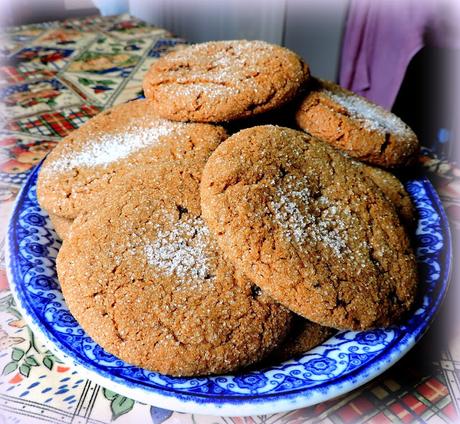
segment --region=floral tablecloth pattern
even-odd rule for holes
[[[454,280],[449,296],[433,327],[412,352],[379,378],[343,397],[308,408],[269,416],[230,418],[189,415],[141,404],[100,386],[82,376],[55,357],[29,329],[16,309],[7,281],[4,259],[5,228],[14,200],[31,169],[66,135],[105,108],[138,97],[141,93],[141,81],[147,69],[158,57],[185,42],[162,29],[153,27],[126,15],[112,17],[96,17],[7,28],[0,35],[0,353],[0,423],[167,423],[377,423],[404,422],[453,423],[460,418],[460,332],[456,324],[460,317],[455,306],[458,290]],[[450,218],[455,239],[460,229],[460,168],[424,149],[419,158],[420,164],[435,182]]]

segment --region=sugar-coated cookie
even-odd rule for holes
[[[356,163],[358,167],[360,166],[364,175],[371,179],[382,191],[395,207],[396,210],[402,222],[409,228],[413,228],[416,222],[417,214],[414,206],[409,195],[405,189],[401,181],[394,175],[382,169],[360,163]]]
[[[171,120],[203,122],[223,122],[255,115],[280,107],[295,97],[309,77],[309,68],[298,55],[288,49],[261,41],[234,40],[236,41],[219,41],[197,44],[165,56],[154,62],[144,79],[143,84],[145,96],[153,102],[160,116]]]
[[[70,230],[70,228],[73,222],[73,219],[62,217],[58,215],[53,214],[49,214],[50,221],[53,226],[56,233],[61,240],[64,240],[67,236]]]
[[[63,139],[44,161],[38,179],[37,194],[40,205],[50,213],[71,219],[76,218],[89,202],[107,188],[116,176],[132,171],[136,167],[168,161],[174,161],[179,166],[188,160],[192,161],[198,158],[207,157],[227,135],[224,128],[207,124],[198,124],[174,122],[159,118],[148,100],[137,100],[127,103],[118,105],[98,115]]]
[[[294,316],[290,330],[286,338],[275,351],[271,354],[267,360],[268,363],[275,364],[292,359],[304,353],[309,351],[322,343],[332,336],[337,330],[317,324],[307,320],[299,316]]]
[[[348,155],[367,163],[387,168],[399,167],[405,165],[412,160],[419,148],[419,143],[416,135],[400,118],[368,100],[329,81],[313,79],[310,86],[310,90],[300,104],[296,113],[296,120],[299,127],[310,134],[319,138],[346,152]]]
[[[410,308],[414,300],[417,284],[416,261],[405,230],[401,224],[394,207],[378,187],[363,176],[346,157],[327,144],[300,131],[274,126],[262,126],[243,130],[227,139],[213,152],[204,169],[201,185],[201,201],[203,216],[222,250],[235,267],[276,300],[298,314],[324,326],[347,329],[363,329],[391,324]]]
[[[267,296],[257,291],[247,279],[238,281],[233,268],[222,256],[201,216],[199,196],[199,181],[193,176],[193,169],[181,170],[177,167],[158,165],[126,175],[123,183],[106,191],[100,204],[77,218],[68,237],[64,241],[57,259],[57,269],[64,296],[71,312],[89,335],[107,351],[130,363],[162,373],[179,376],[218,374],[235,371],[263,359],[283,340],[290,327],[291,313]]]

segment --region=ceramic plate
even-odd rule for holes
[[[36,190],[37,168],[30,176],[19,195],[8,227],[7,266],[12,291],[25,320],[38,337],[44,340],[55,354],[88,378],[127,397],[156,406],[189,413],[223,415],[257,415],[274,413],[312,405],[338,396],[363,384],[383,372],[410,350],[428,327],[446,291],[451,265],[451,243],[448,223],[440,201],[429,181],[423,177],[407,181],[406,187],[414,202],[420,218],[414,237],[420,273],[420,298],[415,309],[402,324],[390,328],[359,332],[341,331],[320,346],[299,357],[270,368],[233,375],[198,378],[175,378],[129,365],[106,352],[89,337],[71,315],[61,293],[55,270],[55,260],[60,244],[47,216],[37,203]]]

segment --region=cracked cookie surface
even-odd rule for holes
[[[49,216],[51,222],[53,226],[56,233],[61,240],[64,240],[67,236],[70,230],[70,228],[73,222],[73,219],[70,219],[59,216],[51,213]]]
[[[419,148],[419,143],[416,135],[400,118],[366,99],[329,81],[312,78],[309,91],[301,102],[296,113],[296,120],[299,127],[308,133],[321,139],[344,151],[350,156],[367,163],[387,168],[399,167],[405,165],[412,160]]]
[[[372,182],[377,185],[394,206],[403,224],[409,229],[415,228],[417,217],[417,213],[409,195],[405,189],[401,181],[394,175],[382,169],[360,163],[356,166],[360,166],[363,174],[372,180]]]
[[[146,100],[137,100],[118,105],[96,116],[62,140],[44,161],[38,177],[37,195],[41,206],[50,213],[72,220],[95,198],[110,185],[115,178],[140,166],[168,161],[173,161],[179,165],[185,161],[208,156],[227,135],[222,127],[206,124],[182,123],[169,121],[158,117],[150,102]]]
[[[165,118],[180,121],[213,122],[222,122],[251,116],[274,109],[286,103],[297,95],[303,84],[309,79],[309,69],[299,56],[285,48],[260,41],[236,40],[238,41],[220,41],[197,44],[162,57],[152,65],[145,77],[143,83],[145,96],[153,102],[158,113]]]
[[[57,269],[63,292],[70,310],[90,336],[106,350],[130,363],[166,374],[185,376],[216,374],[234,371],[263,359],[282,341],[290,327],[291,313],[266,295],[255,291],[248,280],[238,280],[234,269],[222,256],[202,219],[199,198],[199,183],[204,160],[191,169],[168,164],[141,169],[124,177],[118,188],[113,187],[105,192],[97,207],[78,216],[58,255]]]
[[[304,133],[286,128],[270,126],[262,126],[244,130],[230,137],[213,152],[205,167],[201,184],[201,201],[204,218],[225,255],[241,271],[276,300],[298,314],[314,322],[330,327],[348,329],[362,329],[388,325],[396,321],[413,304],[417,283],[416,261],[406,233],[393,206],[377,186],[364,178],[348,159],[327,144]]]

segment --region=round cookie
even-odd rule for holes
[[[64,242],[57,258],[57,269],[63,292],[72,313],[89,335],[106,350],[128,362],[144,368],[175,376],[192,376],[232,372],[264,358],[280,343],[289,329],[291,313],[267,296],[256,291],[248,280],[238,281],[233,268],[221,255],[201,217],[199,201],[199,183],[190,172],[178,172],[176,167],[160,165],[154,169],[145,169],[125,176],[123,185],[110,187],[104,194],[101,205],[78,217],[69,236]]]
[[[372,180],[392,203],[394,206],[402,222],[409,228],[415,227],[417,214],[410,197],[400,180],[392,174],[382,169],[356,162],[355,162],[361,169],[364,175]]]
[[[349,155],[367,163],[387,168],[403,166],[412,160],[419,148],[419,143],[416,135],[400,118],[368,100],[329,81],[320,80],[315,78],[311,83],[311,89],[300,104],[296,113],[296,119],[298,126],[307,132],[323,140],[344,151]]]
[[[203,122],[222,122],[251,116],[274,109],[286,103],[296,96],[303,85],[309,78],[309,68],[298,55],[285,48],[260,41],[237,40],[235,41],[220,41],[197,44],[162,57],[153,64],[144,78],[143,85],[145,96],[152,100],[160,116],[171,120]]]
[[[331,328],[325,327],[307,320],[299,316],[294,316],[291,329],[286,338],[282,343],[270,356],[266,362],[273,364],[289,360],[294,358],[312,349],[322,343],[333,335],[337,331]]]
[[[388,325],[396,321],[413,304],[417,283],[416,262],[408,237],[392,205],[378,188],[362,177],[349,160],[327,144],[304,133],[286,128],[270,126],[262,126],[244,130],[230,137],[216,149],[205,166],[201,186],[201,201],[204,218],[224,253],[238,269],[276,300],[298,314],[310,320],[329,327],[348,329],[362,329]]]
[[[69,219],[75,219],[89,201],[109,186],[115,176],[131,171],[135,167],[167,161],[173,161],[178,164],[196,158],[207,158],[210,154],[227,135],[223,128],[207,124],[191,124],[168,121],[158,117],[149,101],[145,100],[138,100],[116,106],[111,109],[101,113],[63,139],[44,161],[38,179],[37,194],[40,205],[50,213]]]
[[[62,217],[58,215],[53,214],[49,214],[49,217],[52,224],[56,233],[61,240],[63,240],[67,237],[70,230],[70,228],[73,222],[73,219],[70,219]]]

